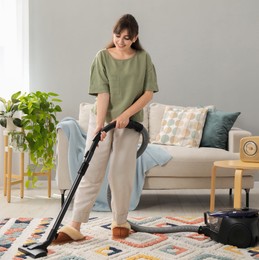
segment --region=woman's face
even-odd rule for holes
[[[133,42],[135,42],[137,40],[137,36],[132,39],[130,39],[129,35],[127,30],[123,30],[120,34],[113,34],[113,40],[115,47],[122,51],[130,49]]]

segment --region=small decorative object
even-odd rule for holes
[[[240,159],[245,162],[250,162],[259,163],[259,136],[251,136],[247,137],[243,137],[240,141]]]
[[[21,127],[21,119],[15,116],[18,114],[18,108],[20,100],[19,99],[21,92],[19,92],[21,91],[17,92],[12,95],[10,100],[6,100],[5,98],[0,97],[0,125],[5,128],[9,133],[9,131],[13,131],[17,128],[15,127]]]

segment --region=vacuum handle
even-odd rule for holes
[[[126,128],[133,129],[138,132],[142,135],[142,143],[137,152],[137,158],[144,152],[148,144],[149,140],[149,136],[147,131],[143,125],[142,124],[135,121],[130,120]],[[101,136],[101,132],[106,132],[106,133],[116,127],[116,121],[110,123],[100,130],[96,135],[93,140],[93,143],[89,151],[91,151],[91,155],[89,157],[89,162],[95,149],[95,148],[100,140]]]
[[[127,124],[126,128],[133,129],[138,132],[141,132],[142,131],[144,127],[141,123],[134,121],[130,120],[128,126]]]
[[[125,127],[127,128],[136,130],[137,132],[141,132],[143,128],[143,125],[135,121],[130,120],[127,126]],[[116,121],[112,122],[105,126],[100,132],[105,131],[103,132],[107,132],[113,129],[113,127],[114,129],[116,125]]]

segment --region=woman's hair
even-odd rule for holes
[[[122,31],[127,30],[128,32],[129,37],[131,40],[136,36],[138,35],[139,31],[139,29],[138,24],[135,18],[130,14],[125,14],[118,20],[113,29],[113,33],[116,34],[120,34]],[[136,41],[133,43],[132,43],[131,47],[136,50],[143,50],[138,37]],[[106,47],[106,48],[110,48],[115,47],[115,46],[112,40]]]

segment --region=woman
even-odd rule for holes
[[[69,225],[61,228],[55,241],[56,243],[67,242],[84,239],[84,235],[80,231],[81,223],[87,222],[92,208],[101,186],[109,160],[109,172],[108,179],[111,190],[112,199],[111,203],[113,220],[112,223],[112,232],[113,238],[124,238],[128,236],[130,231],[130,226],[127,220],[131,194],[136,171],[136,156],[137,146],[139,139],[139,133],[131,129],[125,128],[128,124],[130,119],[140,122],[143,122],[143,109],[153,97],[153,92],[157,92],[158,89],[155,70],[150,57],[146,51],[144,51],[140,44],[138,34],[138,23],[132,15],[126,14],[121,17],[115,25],[113,31],[113,40],[105,49],[98,52],[93,62],[91,69],[89,94],[97,96],[95,105],[90,118],[86,146],[87,151],[92,143],[92,138],[109,122],[116,121],[116,127],[107,133],[101,132],[101,141],[95,152],[88,169],[81,182],[78,188],[75,196],[72,220]]]

